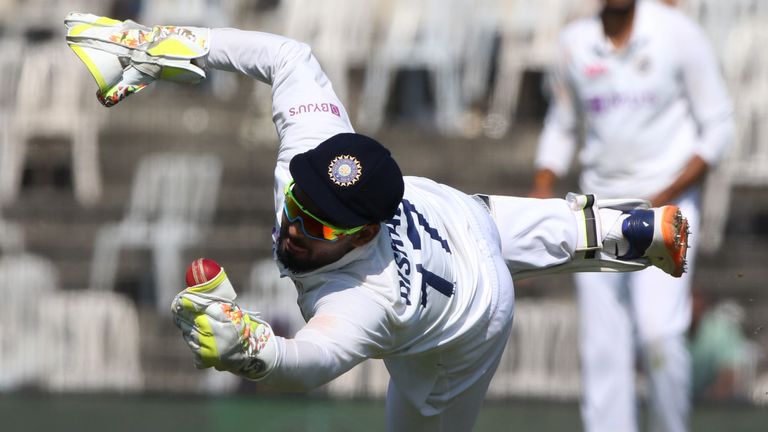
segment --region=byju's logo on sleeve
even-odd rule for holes
[[[303,104],[289,108],[288,113],[290,117],[305,113],[310,113],[323,112],[332,114],[340,118],[340,110],[338,106],[332,103],[306,103],[308,104]]]

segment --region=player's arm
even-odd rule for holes
[[[329,137],[339,133],[353,131],[346,111],[333,90],[331,84],[307,45],[281,36],[266,33],[233,29],[215,29],[175,26],[145,26],[128,20],[120,21],[88,14],[72,13],[65,18],[68,44],[87,67],[99,86],[98,97],[105,106],[112,106],[158,79],[194,83],[206,78],[210,68],[238,72],[272,85],[273,117],[280,140],[280,146],[276,170],[275,198],[281,199],[284,185],[288,183],[288,163],[294,155],[306,151]]]
[[[353,131],[347,112],[334,91],[331,84],[308,45],[277,35],[260,32],[231,29],[212,29],[210,48],[207,60],[208,67],[223,70],[239,72],[272,86],[272,114],[281,143],[278,156],[276,194],[283,194],[283,185],[288,181],[288,164],[293,156],[310,149],[329,137],[339,133]]]
[[[549,79],[552,95],[539,142],[534,164],[536,169],[533,181],[533,185],[529,195],[536,198],[552,198],[555,181],[567,173],[577,145],[577,121],[579,113],[575,88],[569,78],[566,50],[561,37],[559,61],[549,74]]]
[[[345,293],[321,306],[318,311],[292,339],[282,339],[278,347],[280,360],[263,382],[273,388],[295,391],[307,391],[329,382],[368,358],[379,357],[389,342],[391,336],[386,325],[386,313],[382,307],[370,299],[362,298],[353,298],[357,293]]]
[[[318,296],[313,317],[292,339],[276,336],[267,322],[259,318],[257,314],[243,310],[234,302],[235,292],[224,278],[218,277],[209,282],[187,288],[175,298],[172,306],[175,322],[193,353],[195,365],[199,368],[211,367],[247,378],[260,381],[277,389],[295,391],[311,390],[339,376],[367,358],[378,357],[390,344],[386,310],[365,289],[344,287],[334,290],[328,287],[320,288],[313,295]]]
[[[708,170],[719,162],[733,139],[733,108],[720,69],[717,59],[703,32],[692,23],[687,22],[678,28],[681,44],[685,48],[682,52],[682,80],[692,113],[699,128],[699,146],[678,177],[666,188],[650,200],[654,206],[668,204],[691,186],[702,181]]]
[[[669,204],[675,200],[679,196],[690,187],[702,181],[709,169],[710,164],[699,155],[697,154],[690,158],[679,175],[675,179],[672,184],[668,186],[659,193],[650,199],[651,205],[657,207]]]

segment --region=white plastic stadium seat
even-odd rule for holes
[[[122,295],[109,292],[71,291],[57,293],[43,298],[39,304],[40,316],[45,317],[45,324],[41,336],[46,345],[45,358],[49,359],[45,366],[44,387],[48,390],[58,392],[84,391],[89,392],[106,390],[124,392],[141,391],[144,387],[144,379],[140,362],[140,339],[139,322],[135,305]]]
[[[31,30],[36,31],[46,31],[52,33],[58,41],[63,40],[65,29],[62,23],[64,17],[71,11],[87,12],[99,15],[103,15],[108,12],[112,2],[100,0],[15,0],[9,17],[6,21],[8,25],[7,29],[11,34],[18,35]]]
[[[321,1],[283,0],[274,14],[259,17],[261,22],[250,24],[245,27],[262,29],[286,36],[311,46],[313,53],[332,83],[335,92],[352,116],[352,111],[356,105],[351,99],[354,92],[350,87],[350,71],[357,68],[364,68],[370,56],[381,7],[389,0],[327,0]],[[271,87],[254,80],[253,89],[249,98],[249,115],[244,117],[241,127],[241,136],[248,142],[257,146],[267,146],[273,149],[275,138],[271,107]]]
[[[301,42],[308,43],[332,83],[336,93],[344,104],[349,106],[349,71],[356,66],[363,66],[369,55],[375,28],[375,21],[379,0],[328,0],[320,1],[285,0],[281,2],[283,18],[286,24],[284,34]]]
[[[11,151],[9,147],[11,144],[11,126],[13,122],[13,115],[16,110],[17,96],[17,92],[19,85],[19,79],[21,75],[21,60],[24,47],[24,38],[18,37],[0,38],[0,158]]]
[[[519,93],[525,70],[546,71],[554,64],[557,50],[557,38],[564,25],[571,19],[594,12],[594,1],[556,0],[497,0],[498,15],[500,19],[500,44],[496,77],[491,92],[488,112],[485,121],[485,134],[493,138],[502,138],[514,121]]]
[[[7,255],[21,253],[25,248],[25,238],[23,229],[21,225],[5,220],[4,220],[0,214],[0,253]]]
[[[21,74],[21,63],[19,60],[22,56],[24,45],[24,39],[13,37],[11,38],[0,38],[0,84],[0,126],[0,146],[5,146],[9,138],[9,131],[11,123],[11,118],[16,106],[16,95],[19,83],[19,79]]]
[[[103,114],[91,91],[92,85],[86,85],[87,74],[83,74],[76,56],[59,40],[30,44],[25,47],[13,116],[8,138],[0,156],[0,198],[5,202],[12,202],[19,193],[22,172],[28,151],[28,141],[34,137],[63,137],[71,143],[72,167],[76,198],[83,204],[91,204],[99,198],[101,191],[101,182],[98,158],[98,134],[103,122]]]
[[[724,59],[728,54],[726,46],[729,33],[734,28],[747,21],[758,18],[760,13],[766,13],[765,0],[760,0],[685,0],[681,6],[692,18],[700,24],[709,38],[719,58]]]
[[[101,188],[97,152],[97,135],[102,122],[103,113],[93,112],[98,103],[80,103],[85,89],[88,102],[95,101],[94,94],[82,83],[88,79],[82,72],[74,55],[61,42],[64,32],[61,19],[70,11],[82,10],[98,14],[106,13],[110,4],[101,0],[25,0],[4,2],[0,19],[6,38],[0,42],[0,69],[4,69],[6,59],[14,63],[16,68],[23,69],[20,81],[0,70],[0,132],[0,190],[0,201],[6,202],[13,201],[18,195],[22,171],[27,153],[27,140],[35,136],[63,136],[71,142],[76,197],[83,204],[91,204],[99,197]],[[48,35],[53,43],[32,44],[23,42],[34,32],[41,36]],[[2,99],[14,93],[13,111],[3,112],[9,105]],[[14,127],[9,127],[3,120],[15,112]]]
[[[462,79],[462,95],[466,103],[471,105],[482,100],[489,88],[488,82],[493,65],[493,55],[497,37],[500,32],[503,15],[502,0],[477,0],[469,18],[470,22],[466,48],[464,52],[464,71]]]
[[[6,28],[12,20],[15,14],[17,7],[17,0],[0,0],[0,26]]]
[[[0,157],[9,149],[5,147],[10,145],[10,131],[12,123],[12,118],[16,105],[16,93],[21,69],[19,59],[23,50],[23,42],[21,38],[12,37],[0,39]],[[24,247],[24,237],[22,227],[6,220],[0,216],[0,251],[5,254],[20,252]]]
[[[180,25],[214,27],[221,27],[233,25],[241,0],[154,0],[142,3],[140,22],[146,25]]]
[[[58,287],[58,273],[50,260],[37,256],[26,254],[7,256],[0,258],[0,310],[0,391],[9,391],[25,386],[41,385],[48,357],[48,343],[43,336],[48,324],[40,313],[39,305],[42,300],[54,294]]]
[[[580,393],[581,380],[578,353],[578,311],[574,302],[554,299],[537,300],[519,299],[515,305],[515,319],[511,337],[496,374],[490,385],[488,393],[489,397],[501,398],[510,397],[542,397],[558,399],[576,399]]]
[[[763,54],[764,48],[768,43],[768,33],[764,21],[756,20],[741,24],[731,32],[727,40],[725,52],[727,56],[723,59],[725,78],[734,103],[734,118],[736,131],[733,144],[723,161],[709,177],[704,189],[702,216],[702,226],[699,246],[704,253],[712,253],[718,250],[722,242],[729,209],[731,189],[736,186],[768,186],[768,113],[768,58]]]
[[[425,69],[431,76],[434,92],[437,128],[442,134],[453,135],[462,132],[464,105],[461,93],[461,75],[469,23],[465,18],[470,15],[472,2],[468,0],[393,0],[383,37],[372,49],[372,56],[367,66],[357,123],[362,128],[372,133],[379,129],[384,122],[385,110],[396,72],[402,69]]]
[[[184,287],[183,280],[184,265],[182,253],[185,248],[199,244],[204,238],[216,206],[222,172],[222,163],[219,157],[209,154],[171,153],[150,154],[140,161],[133,180],[130,202],[125,216],[120,222],[106,225],[97,232],[91,270],[90,288],[108,290],[113,288],[118,267],[120,250],[124,248],[139,248],[148,249],[152,252],[153,262],[152,271],[155,277],[156,305],[158,310],[165,314],[174,295]]]

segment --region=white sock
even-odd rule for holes
[[[622,231],[622,222],[630,215],[618,210],[607,208],[600,208],[600,217],[602,232],[604,236],[602,240],[603,244],[602,252],[617,258],[626,254],[629,250],[629,243],[624,237]]]

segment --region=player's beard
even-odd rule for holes
[[[316,251],[317,247],[312,245],[306,238],[292,238],[288,233],[288,224],[284,223],[280,229],[276,252],[278,258],[283,265],[289,270],[295,273],[306,273],[318,269],[336,260],[325,256],[322,252]],[[294,247],[301,249],[298,253],[292,252],[286,244],[289,238]]]
[[[289,270],[294,273],[307,273],[320,267],[312,264],[310,262],[299,260],[281,248],[278,248],[277,252],[277,256],[280,262]]]
[[[287,269],[295,273],[307,273],[320,267],[321,266],[308,259],[301,259],[290,253],[286,248],[285,242],[287,237],[281,230],[280,236],[277,247],[276,253],[279,260]]]

